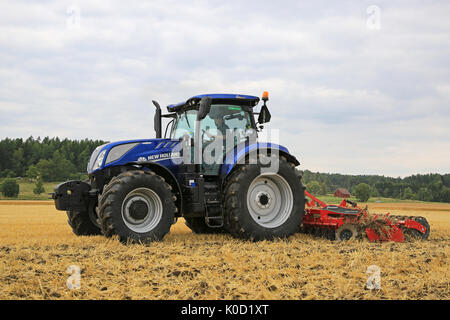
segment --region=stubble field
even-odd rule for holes
[[[406,203],[369,203],[369,211],[426,216],[431,226],[430,240],[404,243],[371,243],[364,241],[341,243],[315,238],[309,235],[299,234],[282,241],[252,243],[236,240],[227,235],[194,235],[184,224],[183,218],[173,226],[169,235],[161,242],[148,245],[123,245],[115,239],[107,239],[101,236],[89,237],[76,237],[66,222],[66,215],[55,210],[51,202],[9,201],[0,201],[0,299],[450,299],[449,249],[450,241],[450,204]],[[380,289],[366,290],[366,281],[372,275],[366,271],[372,264],[380,269]],[[70,266],[75,266],[71,271],[79,269],[80,289],[68,289],[67,280],[71,275],[67,272]],[[72,279],[76,279],[77,275],[72,273]]]

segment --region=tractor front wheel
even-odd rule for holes
[[[162,240],[165,235],[169,232],[174,220],[176,209],[175,202],[176,198],[171,191],[171,187],[165,182],[163,178],[150,171],[127,171],[115,177],[105,186],[102,194],[99,198],[99,213],[102,231],[105,236],[110,237],[116,234],[122,242],[149,242]]]

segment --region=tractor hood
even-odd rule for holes
[[[87,170],[89,174],[102,169],[113,166],[122,165],[139,162],[150,162],[169,161],[172,159],[181,157],[180,152],[180,140],[162,139],[142,139],[140,140],[131,140],[114,142],[97,147],[92,154],[88,166]]]

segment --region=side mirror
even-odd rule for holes
[[[265,105],[264,104],[261,108],[258,118],[258,123],[261,124],[267,123],[270,121],[271,117],[271,115],[269,111],[267,106]]]
[[[156,110],[154,118],[154,127],[157,139],[160,139],[162,135],[162,125],[161,116],[162,114],[161,109],[159,103],[153,100],[154,101],[152,101],[156,108]]]
[[[209,97],[203,97],[200,102],[199,110],[197,114],[197,121],[199,121],[203,120],[210,111],[212,102],[212,99]]]

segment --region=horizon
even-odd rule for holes
[[[129,1],[93,2],[81,0],[75,5],[62,1],[41,1],[26,3],[8,0],[2,2],[0,13],[0,114],[2,121],[0,136],[57,136],[80,140],[83,136],[110,141],[145,138],[153,135],[153,99],[163,106],[182,101],[197,94],[219,92],[260,96],[264,90],[270,93],[268,106],[273,118],[265,129],[280,129],[280,143],[299,159],[303,167],[320,172],[337,172],[354,175],[381,175],[402,177],[425,172],[450,172],[450,58],[450,22],[448,18],[450,2],[442,0],[427,2],[413,0],[406,2],[378,1],[341,1],[335,4],[320,0],[313,3],[293,1],[261,4],[255,0],[245,1],[179,3],[156,0],[151,2]]]

